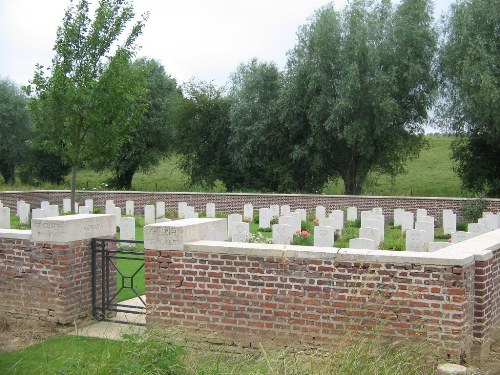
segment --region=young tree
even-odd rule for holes
[[[500,10],[497,0],[462,0],[452,5],[451,12],[445,21],[443,40],[440,52],[440,63],[441,93],[444,99],[440,108],[441,126],[446,130],[454,132],[458,137],[452,148],[452,156],[457,163],[457,171],[465,187],[478,193],[486,193],[491,196],[500,196],[500,48],[499,40]]]
[[[76,6],[72,5],[66,10],[62,26],[58,28],[54,50],[55,54],[47,77],[43,66],[38,65],[33,79],[28,89],[32,97],[31,108],[34,114],[38,133],[45,148],[62,156],[71,166],[71,189],[72,209],[74,208],[77,168],[86,163],[109,159],[114,155],[143,111],[144,77],[141,73],[129,69],[130,59],[134,52],[135,42],[143,28],[145,17],[135,23],[130,29],[126,31],[127,26],[134,17],[133,7],[126,0],[100,0],[92,20],[89,15],[89,1],[81,0]]]
[[[27,97],[15,83],[6,78],[0,80],[0,174],[3,178],[6,184],[13,184],[15,181],[15,167],[21,163],[25,158],[25,154],[28,148],[26,143],[32,136],[33,131],[27,106]]]
[[[370,170],[392,175],[403,172],[406,160],[416,156],[424,144],[422,125],[427,117],[427,111],[433,103],[436,81],[432,71],[432,64],[436,49],[436,33],[432,27],[431,6],[429,0],[404,0],[395,8],[386,0],[379,2],[354,0],[340,13],[330,4],[317,11],[310,24],[303,27],[298,34],[299,42],[289,56],[284,93],[282,98],[283,120],[289,131],[294,147],[291,157],[295,165],[309,168],[309,186],[320,186],[330,177],[340,176],[343,180],[346,194],[359,194]]]
[[[102,167],[112,169],[114,176],[110,184],[119,189],[131,189],[132,179],[137,170],[146,171],[159,164],[160,160],[171,151],[173,139],[173,114],[174,108],[181,94],[177,87],[176,80],[166,74],[164,68],[158,61],[142,58],[133,62],[131,68],[144,72],[146,79],[146,87],[147,93],[145,99],[146,109],[135,127],[129,133],[127,139],[111,162],[105,163]]]

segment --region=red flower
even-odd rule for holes
[[[301,233],[302,236],[304,237],[308,237],[309,234],[307,230],[303,230]]]

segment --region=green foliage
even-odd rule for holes
[[[462,205],[462,215],[464,220],[468,223],[472,223],[477,222],[478,219],[482,217],[483,211],[485,211],[487,204],[483,199],[470,199],[465,201]]]
[[[359,218],[353,221],[350,221],[346,220],[344,224],[344,227],[348,228],[351,227],[356,228],[360,228],[361,226],[361,218]]]
[[[26,151],[23,162],[19,169],[19,177],[23,183],[38,186],[45,182],[51,183],[59,185],[63,183],[67,174],[71,171],[71,166],[62,160],[61,156],[49,150],[44,149],[41,145],[36,142],[30,142]]]
[[[307,246],[313,246],[314,242],[314,236],[310,234],[307,231],[307,234],[303,232],[301,234],[297,234],[293,236],[292,245]]]
[[[72,168],[71,190],[72,208],[75,197],[77,168],[87,163],[109,160],[116,152],[144,110],[142,99],[144,95],[144,77],[130,69],[130,59],[133,54],[135,41],[142,31],[144,18],[133,25],[127,35],[122,35],[130,21],[134,18],[133,7],[125,0],[101,0],[92,20],[89,15],[89,1],[80,0],[76,6],[71,4],[65,13],[62,26],[58,28],[54,49],[55,55],[49,70],[38,64],[32,81],[27,90],[31,96],[30,107],[34,116],[37,138],[45,150],[61,156]]]
[[[0,79],[0,175],[8,185],[15,183],[15,167],[19,165],[25,159],[25,155],[27,151],[27,146],[26,142],[31,138],[33,131],[30,117],[28,112],[27,103],[27,98],[15,83],[7,79]]]
[[[145,172],[158,165],[161,159],[171,151],[173,140],[173,117],[174,107],[177,103],[181,94],[174,79],[166,74],[162,65],[155,60],[142,58],[133,62],[131,68],[146,75],[146,87],[147,93],[145,99],[146,109],[138,121],[137,125],[128,133],[127,140],[121,146],[112,161],[104,163],[101,167],[113,170],[113,178],[109,181],[115,189],[131,189],[133,176],[138,169]]]
[[[217,180],[221,180],[230,191],[241,185],[242,179],[233,166],[228,148],[230,119],[229,121],[230,102],[222,90],[209,83],[191,81],[184,85],[183,89],[185,98],[181,99],[176,112],[175,148],[180,156],[179,167],[188,177],[191,185],[200,184],[204,186],[213,187]]]
[[[498,46],[498,31],[500,15],[500,8],[497,0],[461,0],[452,5],[451,12],[445,20],[439,63],[441,82],[441,94],[444,99],[440,106],[440,124],[443,129],[453,132],[459,135],[453,147],[453,159],[457,161],[457,171],[465,187],[477,193],[486,193],[490,196],[500,197],[500,124],[500,86],[498,61],[500,60],[500,50]]]
[[[403,172],[406,161],[417,156],[419,151],[425,144],[422,127],[427,117],[427,111],[432,105],[436,83],[432,70],[432,63],[436,47],[436,33],[432,26],[430,1],[424,0],[406,0],[394,9],[389,2],[353,1],[341,13],[337,12],[332,3],[317,11],[309,24],[301,28],[298,34],[298,44],[290,54],[281,106],[284,110],[283,121],[290,134],[290,141],[294,148],[290,157],[297,169],[306,169],[304,177],[308,190],[321,188],[329,178],[342,177],[347,194],[359,194],[370,170],[393,176]]]

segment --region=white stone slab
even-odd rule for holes
[[[421,230],[415,229],[411,229],[406,231],[406,248],[405,246],[406,251],[419,252],[425,252],[429,250],[425,242],[425,232]]]
[[[269,208],[260,208],[259,211],[259,228],[271,228],[271,223],[270,225],[271,219],[271,213]]]
[[[188,206],[187,202],[178,202],[178,218],[182,219],[186,217],[185,216],[186,210]]]
[[[342,231],[344,227],[344,212],[341,210],[334,210],[329,214],[329,218],[333,219],[335,224],[334,225],[334,229],[337,231]]]
[[[374,249],[378,249],[378,248],[380,244],[380,233],[378,228],[372,227],[361,227],[359,233],[359,238],[365,238],[370,239],[374,241]]]
[[[144,228],[144,245],[145,249],[158,250],[182,250],[184,244],[202,240],[217,241],[226,241],[228,237],[227,230],[227,220],[215,218],[195,218],[191,219],[178,220],[162,223],[146,225]]]
[[[401,208],[397,208],[393,210],[393,214],[394,226],[401,226],[402,224],[403,216],[405,212],[405,210]]]
[[[468,226],[468,232],[472,234],[472,236],[477,236],[486,233],[490,231],[488,227],[484,224],[476,223],[469,223]]]
[[[227,239],[230,240],[231,240],[232,236],[232,231],[233,223],[240,222],[244,221],[243,220],[243,216],[240,214],[229,214],[227,218]]]
[[[145,205],[144,210],[144,221],[145,225],[154,224],[155,222],[155,206],[153,205]]]
[[[427,216],[427,210],[425,209],[421,209],[421,208],[416,210],[416,221],[422,221],[419,219],[423,216]]]
[[[275,244],[290,245],[293,239],[293,231],[291,226],[287,224],[274,224],[272,227],[272,238],[273,244]]]
[[[90,214],[91,212],[89,207],[87,206],[79,206],[78,210],[78,214]]]
[[[371,219],[365,220],[365,224],[361,226],[363,227],[370,228],[374,228],[378,229],[379,235],[379,243],[384,241],[385,235],[385,228],[384,226],[385,224],[383,220],[380,220],[380,217],[384,218],[383,217],[382,215],[372,215],[373,219]],[[378,219],[374,218],[378,216]]]
[[[67,213],[71,212],[71,199],[68,198],[64,198],[63,201],[63,213]]]
[[[295,212],[300,214],[301,221],[307,221],[307,211],[304,209],[296,209]]]
[[[429,245],[429,252],[432,252],[437,251],[452,245],[452,243],[448,242],[430,242]]]
[[[353,206],[347,208],[347,220],[349,221],[353,221],[357,220],[358,213],[357,209],[358,208]]]
[[[10,229],[11,225],[10,214],[10,208],[8,207],[0,207],[0,228],[5,229]]]
[[[243,221],[247,221],[248,222],[253,221],[253,216],[254,214],[253,205],[248,203],[246,204],[244,204],[243,215]],[[240,240],[239,242],[241,242]]]
[[[186,211],[185,218],[188,219],[199,218],[199,213],[195,212],[188,211],[187,213]]]
[[[291,212],[291,209],[289,205],[284,205],[280,207],[280,216],[289,216]]]
[[[231,229],[232,235],[232,242],[248,242],[248,239],[250,234],[249,223],[247,222],[236,222],[232,224],[232,231]]]
[[[25,205],[25,201],[23,200],[18,200],[16,203],[16,215],[19,216],[20,214],[20,208],[24,203]],[[4,206],[0,200],[0,207],[3,207]]]
[[[120,221],[120,239],[123,240],[135,240],[136,238],[135,218],[133,217],[122,217]],[[133,244],[123,242],[122,241],[121,246],[133,246]]]
[[[469,239],[473,237],[472,233],[463,231],[456,231],[451,234],[451,243],[458,243]]]
[[[373,207],[371,211],[373,211],[371,212],[377,215],[383,215],[383,209],[380,207],[375,207],[374,209]]]
[[[94,209],[93,200],[94,199],[85,199],[84,204],[85,202],[85,206],[87,206],[89,208],[89,212],[92,213]]]
[[[361,211],[360,215],[361,221],[361,227],[367,227],[366,222],[366,221],[371,219],[373,218],[372,216],[374,215],[372,211]]]
[[[125,211],[125,215],[128,216],[134,216],[135,210],[135,202],[131,200],[128,200],[124,203],[126,204]]]
[[[113,236],[116,232],[115,219],[114,215],[79,215],[70,215],[46,218],[38,218],[32,219],[32,242],[62,243],[106,236]]]
[[[352,249],[365,249],[374,250],[375,248],[375,243],[373,240],[364,238],[355,238],[349,240],[349,248]]]
[[[165,202],[161,201],[157,201],[156,204],[156,210],[155,214],[156,218],[166,217],[165,216]]]
[[[335,230],[333,227],[325,226],[317,226],[315,227],[314,228],[314,246],[321,247],[332,247],[334,243]]]
[[[114,214],[114,206],[115,208],[114,201],[112,200],[106,200],[105,205],[105,213],[108,214]]]
[[[206,217],[209,218],[215,218],[216,216],[216,204],[211,202],[206,204]]]
[[[315,209],[315,217],[319,220],[326,218],[326,210],[324,206],[317,206]]]
[[[47,217],[52,217],[59,216],[59,209],[58,205],[49,205],[47,211]]]
[[[409,230],[414,229],[414,213],[410,212],[404,212],[402,216],[401,229],[403,232]]]
[[[450,234],[454,232],[456,232],[456,223],[457,225],[456,214],[451,210],[443,210],[443,233],[446,234]]]
[[[41,201],[40,204],[40,208],[44,210],[49,211],[50,202],[48,201]]]
[[[279,205],[270,205],[271,220],[275,219],[277,220],[279,218],[280,214],[280,209]]]
[[[415,224],[415,229],[424,231],[424,245],[428,248],[429,243],[433,241],[434,241],[434,226],[433,222],[427,221],[417,221]]]
[[[157,223],[160,223],[169,222],[173,220],[164,217],[162,218],[158,218],[154,221]]]
[[[279,219],[279,224],[288,225],[291,227],[293,233],[296,233],[301,231],[301,224],[300,217],[296,216],[291,215],[287,216],[280,216]]]
[[[25,225],[29,224],[30,220],[31,209],[30,208],[30,204],[26,204],[23,200],[19,206],[18,204],[18,213],[20,224],[24,224]]]
[[[115,215],[116,221],[116,226],[118,227],[120,226],[121,218],[122,214],[121,209],[122,208],[114,206],[113,213]]]

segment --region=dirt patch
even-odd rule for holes
[[[20,321],[21,322],[8,322],[4,319],[0,318],[0,352],[4,352],[16,350],[32,344],[38,342],[42,341],[50,337],[57,335],[58,333],[54,327],[45,327]]]

